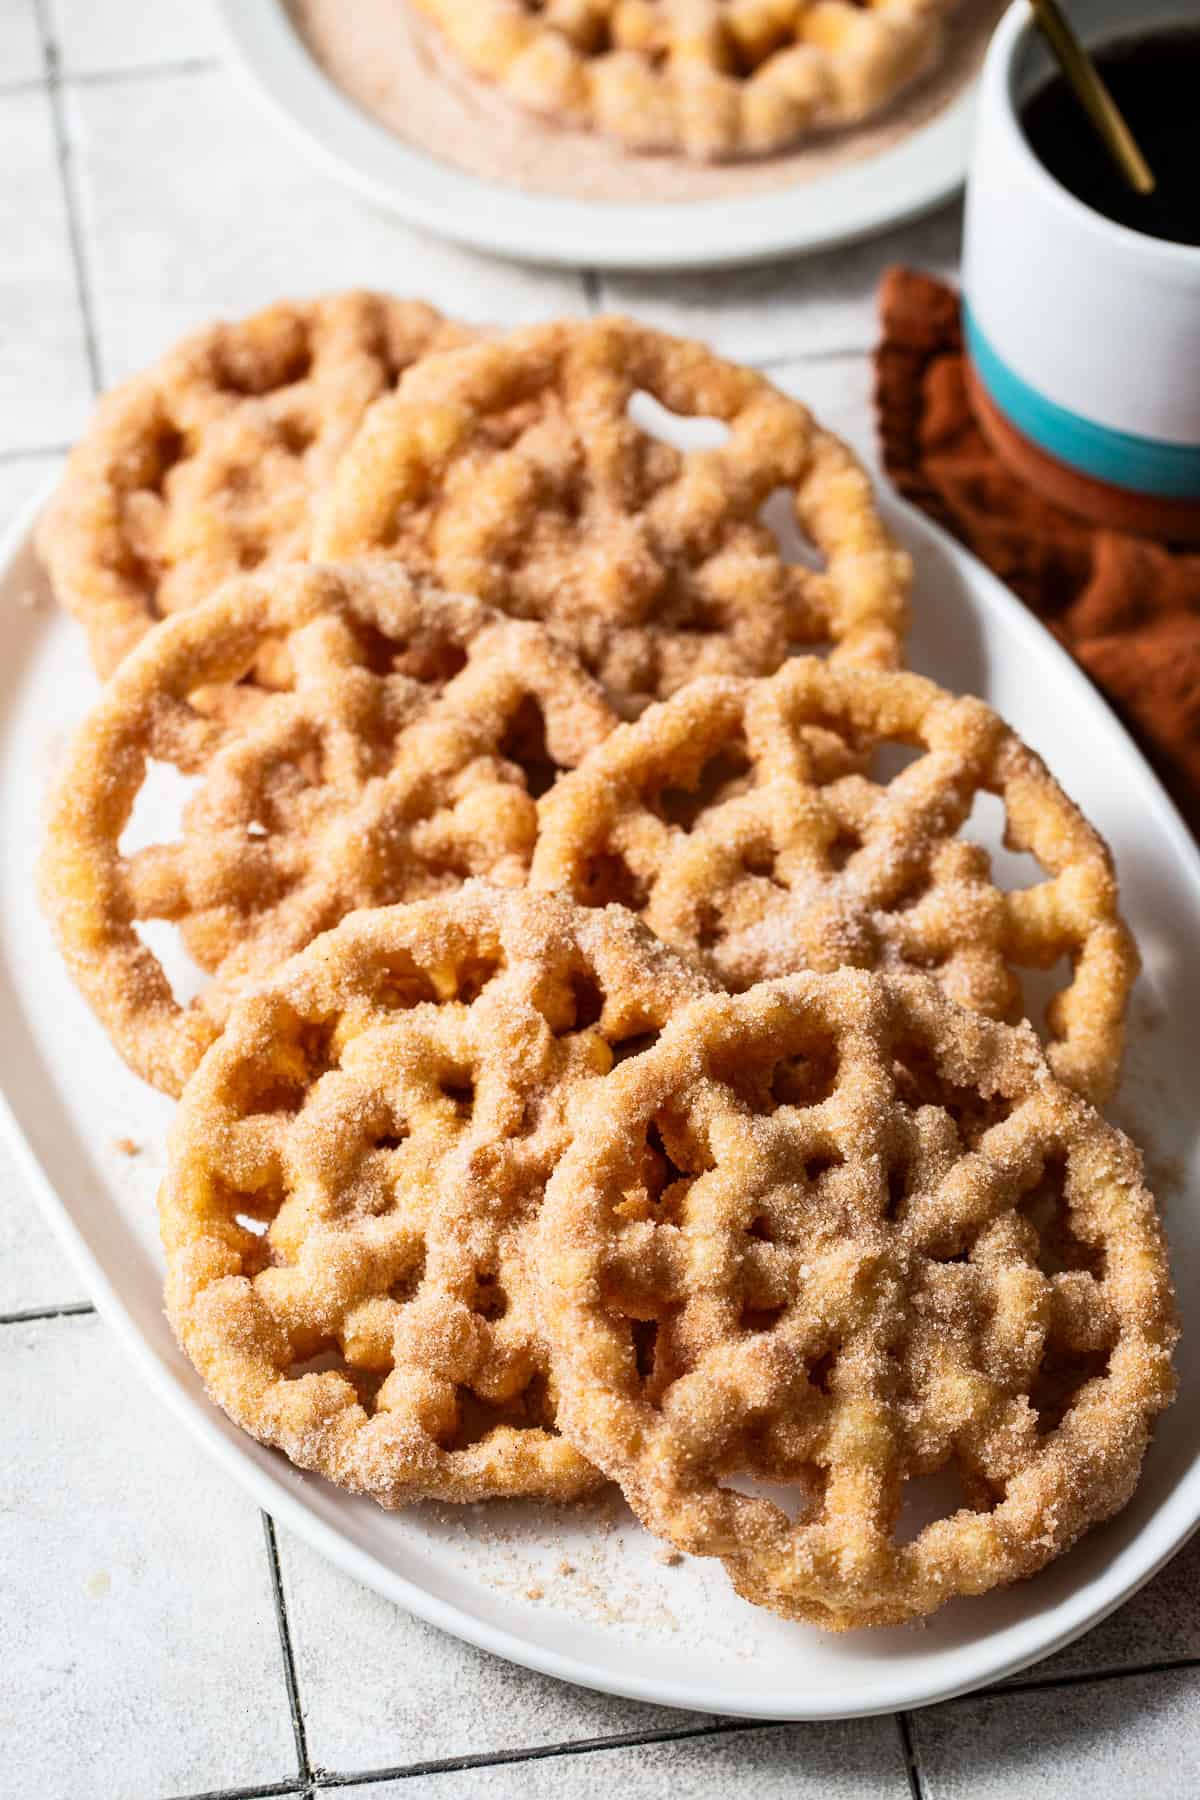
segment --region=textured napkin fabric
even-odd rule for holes
[[[1146,749],[1198,838],[1200,834],[1200,551],[1176,549],[1092,525],[1043,499],[1006,470],[979,432],[967,398],[958,294],[933,278],[895,268],[884,277],[880,293],[881,339],[875,358],[876,421],[885,467],[900,493],[962,541],[1020,596],[1088,672]]]

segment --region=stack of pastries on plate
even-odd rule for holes
[[[552,120],[601,133],[634,150],[717,160],[770,154],[832,129],[859,125],[879,113],[941,60],[957,0],[722,0],[694,0],[668,8],[644,0],[414,0],[456,57],[475,75],[496,85],[516,105]]]
[[[83,626],[104,687],[57,776],[42,867],[43,898],[71,972],[130,1069],[179,1100],[159,1203],[171,1323],[214,1399],[239,1425],[301,1466],[386,1505],[528,1496],[570,1503],[611,1479],[646,1526],[682,1551],[720,1558],[744,1598],[826,1629],[896,1623],[1034,1572],[1130,1498],[1155,1417],[1172,1399],[1175,1313],[1162,1229],[1135,1147],[1096,1110],[1114,1093],[1136,960],[1106,846],[1034,753],[984,704],[902,671],[911,573],[851,452],[762,375],[626,319],[564,320],[500,335],[472,333],[413,303],[353,292],[203,330],[103,402],[40,526],[40,549],[59,600]],[[1038,871],[1030,886],[1006,887],[977,838],[981,796]],[[165,763],[189,784],[181,823],[159,834],[130,819]],[[903,1510],[908,1484],[941,1470],[956,1484],[946,1514],[914,1533]],[[186,1003],[158,957],[159,921],[175,926],[195,977]],[[1050,969],[1062,974],[1038,1036],[1024,1016]]]

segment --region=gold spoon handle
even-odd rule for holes
[[[1155,177],[1125,120],[1091,58],[1086,52],[1056,0],[1031,0],[1032,10],[1068,82],[1080,103],[1086,110],[1111,157],[1130,186],[1144,197],[1153,193],[1156,187]]]

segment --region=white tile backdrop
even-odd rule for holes
[[[3,61],[0,65],[0,86],[7,88],[40,79],[43,68],[43,48],[32,0],[0,0],[0,40],[4,47]]]
[[[0,1163],[0,1792],[17,1800],[170,1800],[171,1796],[341,1793],[359,1800],[588,1800],[597,1792],[641,1800],[818,1800],[1110,1800],[1200,1793],[1200,1544],[1083,1642],[997,1691],[913,1716],[840,1725],[743,1728],[581,1692],[491,1659],[407,1617],[272,1528],[139,1388],[5,1159]],[[730,353],[764,365],[870,456],[869,351],[877,277],[895,259],[953,272],[960,242],[957,207],[868,245],[763,271],[663,280],[538,273],[443,246],[385,218],[307,168],[226,68],[209,0],[0,0],[0,518],[5,522],[53,475],[95,392],[156,355],[180,331],[219,312],[238,313],[278,296],[363,282],[421,295],[460,317],[508,322],[611,304],[707,337]]]
[[[77,76],[160,69],[198,60],[216,60],[222,49],[219,27],[207,0],[26,0],[27,5],[40,8],[48,45],[62,72]]]
[[[0,381],[0,455],[27,448],[51,447],[65,442],[82,425],[92,393],[83,316],[56,141],[53,104],[47,91],[40,85],[0,95]]]

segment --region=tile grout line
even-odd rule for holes
[[[666,1728],[647,1734],[629,1733],[594,1739],[569,1740],[558,1744],[497,1751],[356,1771],[312,1771],[283,1782],[218,1789],[180,1796],[175,1800],[252,1800],[279,1795],[297,1795],[299,1800],[347,1787],[414,1778],[429,1774],[454,1773],[643,1746],[738,1734],[746,1731],[782,1729],[787,1721],[753,1720],[727,1720],[697,1727]]]
[[[46,86],[46,79],[44,74],[15,78],[0,82],[0,100],[27,95],[35,92],[44,91]]]
[[[955,1704],[971,1700],[1003,1698],[1012,1695],[1051,1692],[1066,1688],[1200,1668],[1200,1656],[1190,1656],[1121,1667],[1070,1672],[1062,1675],[1024,1681],[1016,1678],[1005,1684],[974,1690],[970,1693],[954,1697],[944,1704]]]
[[[69,443],[59,443],[0,449],[0,466],[37,458],[61,457],[67,455],[72,447]]]
[[[311,1791],[313,1772],[309,1759],[306,1728],[300,1701],[293,1646],[284,1593],[274,1520],[264,1510],[262,1517],[272,1591],[297,1758],[299,1779],[304,1793]]]
[[[96,1315],[96,1308],[91,1302],[83,1301],[50,1306],[42,1308],[33,1308],[0,1315],[0,1327],[11,1325],[34,1323],[69,1317],[92,1316]]]
[[[200,56],[168,62],[130,67],[74,71],[58,66],[56,53],[55,78],[64,85],[103,86],[132,81],[175,78],[194,74],[215,72],[223,66],[220,58],[215,56]],[[44,69],[42,73],[0,81],[0,100],[46,91],[49,86],[49,73]],[[47,37],[43,36],[43,56],[47,49]]]
[[[59,65],[59,53],[47,10],[48,0],[31,0],[43,48],[46,73],[46,85],[56,146],[66,214],[67,233],[74,271],[76,294],[82,317],[85,350],[93,396],[100,394],[103,382],[81,226],[79,201],[74,176],[74,164],[66,122]]]
[[[865,360],[871,357],[875,347],[873,343],[838,345],[814,351],[786,351],[760,358],[742,357],[738,359],[761,373],[769,373],[773,370],[795,368],[810,365],[820,365],[841,361]]]
[[[58,78],[69,85],[102,86],[123,82],[169,78],[216,71],[223,66],[219,56],[199,56],[140,66],[77,71],[61,70]]]
[[[465,1755],[364,1771],[330,1772],[316,1775],[314,1785],[318,1795],[349,1786],[515,1765],[528,1762],[564,1759],[647,1745],[693,1741],[754,1731],[784,1729],[785,1721],[753,1720],[727,1720],[694,1727],[665,1728],[655,1733],[625,1733],[607,1737]]]
[[[893,1715],[900,1743],[911,1800],[925,1800],[925,1792],[919,1764],[912,1736],[910,1715],[906,1710]]]
[[[282,1782],[230,1787],[177,1796],[175,1800],[269,1800],[276,1796],[295,1796],[302,1800],[310,1792],[297,1777]]]

